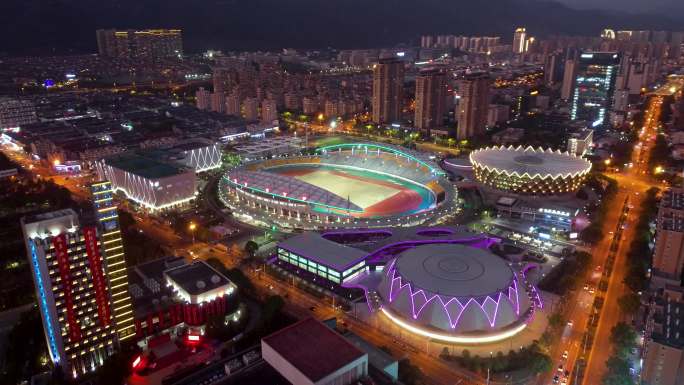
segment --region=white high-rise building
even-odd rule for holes
[[[526,52],[527,44],[527,39],[526,30],[524,27],[520,27],[515,30],[514,34],[513,45],[513,52],[519,54]]]
[[[200,87],[196,92],[195,96],[196,98],[196,107],[201,110],[208,110],[211,106],[211,93],[203,87]]]

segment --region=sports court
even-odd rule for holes
[[[327,166],[290,165],[269,169],[272,172],[293,177],[302,181],[331,192],[364,209],[363,213],[356,215],[362,217],[370,217],[399,214],[405,212],[414,212],[429,206],[431,201],[431,196],[427,190],[396,178],[369,171],[355,170]]]

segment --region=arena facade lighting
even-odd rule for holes
[[[582,186],[591,168],[591,163],[587,160],[569,153],[548,149],[518,146],[500,147],[495,146],[481,149],[471,152],[470,159],[476,179],[484,185],[499,190],[526,195],[552,195],[575,192]]]
[[[513,337],[525,329],[528,324],[522,323],[511,329],[496,333],[481,336],[451,335],[432,331],[410,324],[395,316],[385,308],[381,308],[381,311],[387,318],[400,327],[412,333],[439,341],[457,344],[486,344],[501,341]]]

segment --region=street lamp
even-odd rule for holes
[[[197,227],[197,226],[194,222],[190,222],[189,227],[190,232],[191,230],[192,238],[192,242],[194,245],[195,241],[195,231]]]

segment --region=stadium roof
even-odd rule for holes
[[[428,158],[422,153],[411,151],[409,149],[401,148],[387,144],[381,144],[369,142],[361,142],[359,143],[345,143],[337,144],[321,147],[316,150],[319,152],[324,152],[347,149],[353,150],[354,149],[374,149],[391,153],[408,158],[426,167],[433,173],[439,175],[444,175],[444,171],[434,162]]]
[[[263,193],[267,193],[280,198],[310,204],[317,204],[341,210],[348,210],[354,212],[360,212],[364,210],[347,199],[322,188],[313,185],[292,177],[263,171],[247,171],[238,169],[230,172],[226,176],[230,182],[240,185],[245,188]]]
[[[400,254],[396,261],[395,268],[401,276],[403,281],[412,283],[414,287],[422,289],[429,293],[455,297],[472,297],[483,296],[507,290],[510,286],[514,276],[512,269],[500,258],[487,250],[459,244],[429,244],[416,247]]]
[[[114,167],[148,179],[157,179],[181,174],[186,171],[181,168],[149,158],[130,153],[106,159],[106,164]]]
[[[280,330],[262,339],[262,343],[268,346],[310,380],[313,384],[365,355],[365,353],[337,333],[320,322],[312,318],[308,318]]]
[[[530,177],[536,176],[547,177],[572,176],[587,173],[591,168],[591,163],[583,158],[572,155],[567,152],[553,151],[549,149],[526,147],[489,147],[473,151],[470,155],[470,160],[473,165],[510,175],[524,176],[526,174]]]
[[[342,271],[367,256],[367,252],[326,239],[318,233],[310,232],[305,232],[280,242],[278,246],[308,259],[313,260],[321,264],[334,269],[338,271]]]

